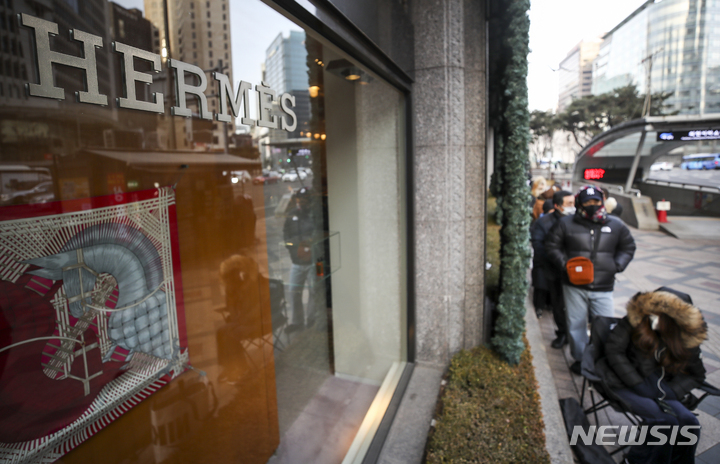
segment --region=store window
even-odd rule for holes
[[[161,8],[140,18],[122,10],[137,7],[137,2],[118,0],[104,8],[89,8],[78,0],[79,12],[43,10],[40,16],[24,14],[15,40],[25,48],[22,77],[30,95],[8,91],[0,100],[0,401],[0,459],[20,453],[27,460],[60,459],[65,463],[106,462],[339,463],[348,452],[369,443],[406,362],[406,324],[405,95],[314,32],[294,23],[259,0],[230,1],[225,59],[213,75],[212,51],[193,46],[193,66],[179,59],[180,41],[195,38],[195,31],[180,29],[181,16],[169,16],[171,34],[166,34]],[[172,42],[161,53],[154,47],[153,29]],[[123,17],[125,38],[113,37],[112,18]],[[37,52],[46,39],[57,55]],[[79,56],[85,50],[86,61],[63,60],[62,54]],[[20,11],[34,11],[29,0],[18,0]],[[67,26],[83,32],[71,44]]]

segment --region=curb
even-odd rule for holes
[[[528,292],[525,303],[526,311],[525,318],[527,339],[530,346],[535,374],[538,385],[538,392],[540,396],[545,432],[546,448],[553,464],[573,464],[573,455],[565,432],[566,428],[560,409],[558,396],[552,372],[548,362],[545,346],[540,327],[530,300],[530,292]]]

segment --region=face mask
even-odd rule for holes
[[[593,217],[598,210],[603,206],[601,205],[589,205],[583,207],[589,217]]]
[[[650,314],[649,317],[651,322],[651,326],[652,330],[658,330],[659,324],[659,316],[654,314]]]
[[[574,206],[570,206],[568,207],[564,207],[562,213],[563,215],[567,216],[574,215],[576,211],[576,207]]]

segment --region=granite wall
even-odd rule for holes
[[[484,343],[482,330],[484,287],[486,88],[486,53],[485,0],[418,0],[413,2],[414,50],[413,126],[415,231],[416,361],[421,364],[445,366],[456,351]]]

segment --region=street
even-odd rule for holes
[[[707,171],[701,170],[685,170],[674,167],[672,171],[652,171],[648,178],[653,180],[678,183],[692,185],[698,185],[708,187],[720,188],[720,170],[711,170]]]

